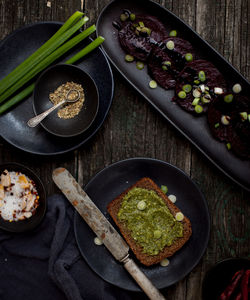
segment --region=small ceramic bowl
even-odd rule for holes
[[[46,194],[45,189],[41,181],[37,175],[32,171],[26,167],[20,164],[14,163],[8,163],[0,165],[0,175],[6,168],[9,172],[13,171],[20,172],[27,176],[34,181],[39,197],[39,204],[33,216],[24,220],[10,222],[0,217],[0,228],[7,231],[12,232],[20,232],[29,231],[33,229],[39,225],[45,215],[46,209]]]
[[[230,283],[231,280],[236,271],[238,271],[242,269],[247,270],[245,269],[250,269],[250,260],[243,258],[229,258],[218,262],[207,272],[204,278],[202,288],[202,295],[204,300],[218,299],[221,294]]]
[[[72,118],[68,119],[59,118],[57,114],[58,109],[53,112],[40,123],[45,130],[54,135],[61,137],[72,137],[81,134],[89,128],[93,122],[97,114],[99,106],[99,96],[97,87],[93,79],[83,70],[73,65],[63,64],[59,64],[51,67],[44,71],[38,79],[35,86],[33,97],[33,108],[36,116],[53,106],[49,98],[49,94],[54,92],[59,86],[68,82],[73,82],[82,85],[85,96],[85,100],[82,108],[78,115]]]

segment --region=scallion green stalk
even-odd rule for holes
[[[34,68],[37,64],[43,60],[54,51],[67,40],[88,21],[88,17],[84,17],[80,19],[83,14],[79,12],[76,12],[52,37],[37,50],[5,77],[0,81],[0,94],[1,95],[13,85],[19,80],[28,72]],[[5,100],[0,101],[0,103]],[[0,96],[0,100],[2,97]]]
[[[101,44],[102,42],[103,44],[104,38],[102,36],[98,36],[95,40],[90,43],[90,44],[80,51],[75,55],[73,57],[66,61],[66,64],[72,64],[76,62],[76,61],[80,59],[84,56],[86,55]]]
[[[20,102],[27,97],[32,93],[35,86],[35,84],[33,83],[27,87],[22,91],[16,95],[0,106],[0,115],[2,114],[13,106]],[[80,51],[75,55],[73,57],[66,61],[66,64],[72,64],[76,62],[78,60],[82,58],[89,53],[99,46],[104,40],[104,38],[100,36],[99,36],[92,42],[87,46]]]
[[[9,97],[21,87],[34,77],[36,75],[43,70],[57,59],[76,45],[80,42],[85,38],[94,32],[96,29],[95,25],[92,25],[81,33],[71,39],[53,52],[39,63],[36,65],[17,82],[13,85],[0,96],[0,103],[1,103]]]

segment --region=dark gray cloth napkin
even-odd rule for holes
[[[48,208],[45,218],[38,228],[31,232],[19,234],[11,234],[0,230],[0,300],[41,300],[59,300],[105,299],[146,299],[141,293],[130,293],[107,283],[95,274],[88,266],[80,254],[76,244],[73,229],[73,209],[63,195],[54,195],[48,198]]]

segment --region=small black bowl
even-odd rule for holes
[[[73,65],[61,64],[53,66],[44,71],[38,79],[36,83],[33,96],[34,99],[33,104],[33,108],[36,115],[41,113],[53,106],[49,98],[49,94],[53,92],[61,85],[72,81],[76,83],[81,84],[84,90],[85,100],[82,108],[78,115],[70,119],[62,119],[57,116],[57,109],[53,112],[40,123],[43,127],[45,129],[52,134],[62,137],[72,137],[80,134],[87,130],[93,122],[97,114],[99,106],[99,97],[98,90],[94,81],[88,74],[81,69]]]
[[[17,171],[23,173],[23,174],[28,176],[30,179],[34,181],[39,197],[39,204],[34,215],[27,219],[18,221],[9,222],[0,217],[0,228],[7,231],[12,232],[16,232],[18,233],[31,230],[38,226],[41,222],[45,214],[46,210],[46,194],[45,189],[41,181],[37,175],[32,171],[26,167],[20,164],[14,163],[8,163],[0,165],[0,175],[6,168],[9,172],[12,171]]]
[[[216,300],[230,283],[231,280],[236,271],[238,271],[242,269],[247,270],[245,269],[250,269],[250,260],[243,258],[227,258],[215,264],[206,274],[203,281],[202,290],[202,294],[203,300],[209,300],[214,299]]]

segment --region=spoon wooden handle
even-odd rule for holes
[[[40,114],[30,119],[27,123],[28,126],[30,127],[34,127],[38,125],[43,119],[56,109],[66,102],[67,102],[67,100],[63,100],[63,101],[59,103]]]

